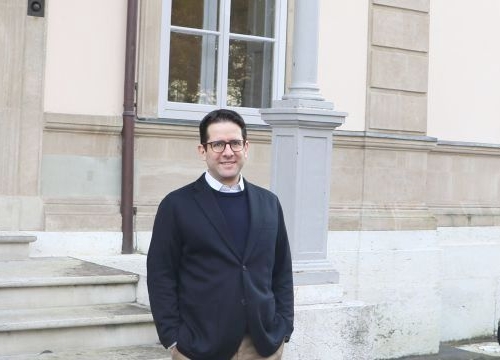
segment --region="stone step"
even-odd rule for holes
[[[0,309],[43,308],[47,307],[87,305],[132,302],[136,301],[136,286],[139,276],[135,274],[111,268],[72,258],[32,258],[28,260],[6,261],[0,262]]]
[[[149,308],[133,303],[125,303],[121,304],[114,304],[36,309],[0,310],[0,356],[6,356],[22,354],[35,354],[44,352],[56,352],[77,349],[94,349],[149,344],[153,344],[158,342],[156,331]]]
[[[36,236],[16,234],[2,233],[0,235],[0,261],[11,260],[23,260],[29,258],[29,243],[36,241]]]
[[[23,355],[0,356],[0,360],[104,360],[170,360],[171,358],[168,351],[162,346],[155,344],[150,345],[145,345],[110,348],[86,350],[68,351],[52,353],[53,352],[47,352],[39,354]]]

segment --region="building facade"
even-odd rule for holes
[[[500,4],[495,0],[455,0],[452,5],[445,0],[320,0],[317,84],[324,99],[334,102],[336,109],[350,113],[343,125],[333,132],[329,216],[328,254],[339,274],[345,298],[377,304],[374,357],[383,358],[436,351],[440,341],[492,335],[499,317],[500,269],[495,255],[500,249],[500,44]],[[1,67],[0,117],[0,231],[36,233],[38,240],[32,247],[32,256],[119,254],[122,246],[121,183],[123,94],[127,8],[126,0],[87,1],[84,6],[73,0],[46,0],[43,16],[27,16],[27,1],[5,0],[0,3]],[[135,251],[146,253],[157,205],[166,193],[198,177],[205,168],[196,151],[199,121],[206,112],[219,107],[233,107],[242,113],[249,124],[250,156],[244,172],[248,179],[269,189],[271,174],[271,130],[260,118],[259,109],[269,107],[283,96],[291,82],[295,1],[291,0],[243,1],[230,0],[180,1],[172,0],[140,0],[137,33],[136,103],[133,219]]]

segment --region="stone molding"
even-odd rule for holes
[[[428,13],[430,9],[430,4],[429,0],[373,0],[373,3],[379,5],[397,8],[401,9],[412,10],[420,12]]]
[[[436,147],[430,152],[429,157],[427,175],[427,189],[426,193],[428,206],[437,218],[439,226],[498,226],[500,222],[500,188],[497,183],[500,176],[500,146],[492,144],[482,144],[467,142],[445,141],[438,141]]]
[[[388,230],[394,231],[399,230],[429,230],[436,229],[437,225],[437,219],[427,206],[423,204],[392,204],[373,204],[371,205],[363,204],[359,206],[351,204],[336,204],[330,207],[329,216],[329,231],[360,230],[365,231]]]
[[[122,128],[122,116],[116,116],[82,115],[78,114],[45,113],[45,131],[50,132],[73,133],[116,135],[120,135]],[[191,121],[165,121],[156,119],[140,120],[135,122],[135,135],[138,137],[152,137],[165,138],[188,139],[199,139],[198,123]],[[271,129],[266,126],[256,126],[248,125],[249,140],[253,143],[270,143],[271,139]]]
[[[474,204],[473,203],[456,205],[452,204],[429,204],[429,208],[435,216],[440,227],[464,227],[487,226],[500,226],[500,207],[496,204]]]
[[[45,198],[45,231],[121,231],[121,220],[119,199],[114,198],[83,198],[79,197],[75,198],[68,197],[66,198]]]
[[[351,148],[374,149],[394,150],[397,151],[403,150],[422,151],[426,152],[435,148],[437,139],[425,136],[419,136],[392,134],[385,134],[374,132],[361,132],[336,130],[334,133],[333,146],[335,148]]]
[[[106,134],[117,135],[121,134],[122,126],[122,117],[117,115],[115,116],[89,115],[73,114],[51,113],[44,113],[45,127],[45,131],[56,132],[84,133],[93,134]]]
[[[476,155],[493,156],[497,157],[500,156],[500,145],[494,144],[488,144],[465,142],[458,142],[437,140],[437,146],[433,150],[433,152],[439,153],[471,155]]]

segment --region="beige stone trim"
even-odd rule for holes
[[[45,131],[54,132],[88,133],[93,134],[120,134],[122,129],[122,116],[110,116],[88,115],[72,114],[50,113],[44,113],[45,127]]]
[[[137,105],[137,109],[139,118],[149,118],[153,119],[158,117],[159,82],[160,60],[160,49],[162,6],[162,0],[149,0],[140,2],[140,22],[138,48],[137,91],[138,100]]]
[[[498,145],[477,144],[471,143],[458,143],[460,142],[452,143],[451,142],[447,143],[438,141],[437,145],[433,151],[433,152],[438,153],[464,155],[480,155],[489,156],[500,157],[500,146]]]
[[[371,55],[371,59],[372,69],[370,79],[370,86],[374,88],[388,89],[419,93],[426,93],[428,85],[428,58],[425,54],[415,53],[384,49],[372,48]]]
[[[403,9],[413,10],[423,12],[429,12],[430,8],[430,4],[429,0],[373,0],[374,5],[375,4],[398,8]]]
[[[372,45],[416,51],[425,52],[429,52],[429,17],[428,13],[420,13],[409,11],[402,11],[398,9],[383,7],[374,7],[373,12],[373,22]]]
[[[330,230],[403,230],[436,229],[436,220],[424,202],[428,155],[435,146],[436,139],[420,136],[402,136],[363,132],[357,133],[335,132],[332,168],[332,184],[330,200],[329,224]]]
[[[364,230],[368,231],[383,230],[412,230],[435,229],[437,225],[437,220],[426,206],[418,205],[413,206],[409,205],[405,206],[397,205],[376,205],[368,206],[364,205],[360,207],[344,206],[337,204],[337,206],[331,206],[329,212],[329,231],[338,230]]]
[[[106,116],[54,113],[44,113],[45,127],[45,131],[50,132],[84,133],[91,134],[121,135],[122,127],[122,116]],[[198,123],[194,122],[188,125],[184,124],[166,123],[159,120],[155,121],[142,121],[140,120],[135,122],[135,134],[137,138],[144,137],[174,138],[177,139],[199,139]],[[252,128],[248,130],[248,139],[253,143],[270,143],[271,140],[270,129],[266,128]]]
[[[171,123],[163,123],[159,122],[155,123],[151,122],[142,122],[140,121],[136,123],[136,134],[141,137],[163,137],[179,139],[199,139],[199,131],[197,122],[190,125],[179,125]],[[271,139],[271,131],[267,128],[259,129],[251,128],[247,130],[249,143],[270,143]]]
[[[500,226],[500,189],[498,181],[500,177],[500,146],[482,144],[440,141],[429,155],[427,175],[427,201],[431,210],[437,217],[439,226]]]
[[[335,148],[350,148],[384,150],[405,151],[420,151],[427,152],[435,148],[436,144],[435,139],[431,138],[421,137],[405,138],[401,136],[380,135],[376,133],[370,135],[363,132],[359,133],[353,132],[349,134],[337,130],[334,135],[333,145],[335,154]]]
[[[500,226],[500,208],[497,203],[488,205],[484,204],[462,204],[458,205],[434,204],[430,204],[429,207],[435,216],[438,222],[438,226],[443,227],[459,227],[482,226]]]
[[[177,139],[195,139],[199,137],[198,132],[197,126],[182,125],[154,123],[148,123],[136,122],[136,131],[137,136],[142,137],[174,138]]]
[[[370,107],[371,119],[370,121],[372,129],[387,132],[399,132],[416,135],[425,134],[427,129],[427,98],[426,94],[412,93],[401,91],[386,89],[371,89],[371,96]]]
[[[329,224],[331,230],[356,230],[432,229],[438,226],[500,226],[500,189],[497,184],[500,173],[500,146],[494,145],[438,141],[432,138],[396,136],[382,135],[376,136],[364,133],[346,133],[336,132],[334,139],[334,158],[332,164],[332,195],[330,201],[330,219]]]
[[[429,51],[429,0],[372,0],[370,4],[369,31],[369,52],[367,78],[366,130],[391,133],[425,135],[427,126],[427,104]]]
[[[43,207],[40,197],[40,164],[42,149],[42,117],[46,35],[46,19],[26,16],[27,2],[15,0],[0,1],[0,20],[2,36],[2,46],[0,56],[0,128],[0,230],[40,230]]]
[[[492,145],[440,141],[426,136],[381,134],[376,132],[360,132],[334,131],[333,138],[332,178],[329,217],[330,230],[397,230],[434,229],[438,226],[484,226],[499,225],[500,213],[500,189],[495,181],[500,175],[500,146]],[[197,123],[180,124],[138,121],[136,125],[136,157],[137,161],[134,204],[138,208],[134,223],[138,231],[151,229],[158,203],[169,191],[197,178],[205,168],[195,152],[199,137]],[[119,141],[122,118],[59,114],[46,114],[46,141],[44,153],[78,155],[85,143],[90,140],[95,146],[91,156],[111,155],[106,149],[116,149],[108,141]],[[45,227],[51,231],[81,230],[120,231],[119,198],[95,197],[45,198]],[[262,127],[249,128],[251,155],[245,169],[245,177],[264,187],[269,187],[271,129]],[[68,140],[54,147],[58,136]]]
[[[119,199],[93,198],[79,198],[45,198],[45,231],[121,231],[121,217],[120,212]]]

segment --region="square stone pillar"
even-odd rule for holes
[[[279,197],[282,204],[291,247],[294,277],[295,330],[283,353],[283,360],[314,359],[352,359],[367,360],[373,358],[371,351],[374,339],[374,306],[343,301],[343,290],[339,282],[338,273],[327,259],[327,238],[333,130],[344,122],[346,113],[334,111],[333,104],[323,101],[299,99],[289,99],[275,102],[272,108],[261,110],[262,119],[272,127],[272,169],[271,188]]]
[[[305,284],[338,283],[338,275],[327,261],[327,238],[333,129],[343,124],[346,113],[334,111],[332,103],[323,101],[296,99],[274,101],[273,108],[261,109],[262,120],[272,126],[272,145],[273,143],[271,189],[278,195],[282,204],[290,242],[296,282]]]

